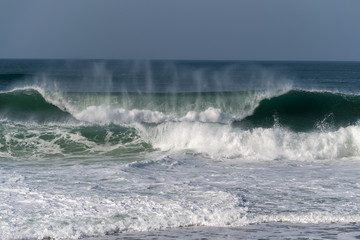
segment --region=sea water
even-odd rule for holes
[[[171,238],[190,239],[352,239],[360,238],[360,124],[360,62],[253,62],[197,61],[18,60],[0,60],[0,239],[167,239]]]

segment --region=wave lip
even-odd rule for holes
[[[237,119],[251,114],[261,100],[278,94],[280,93],[271,91],[247,92],[185,93],[164,94],[152,93],[143,94],[139,93],[87,93],[47,91],[44,88],[36,86],[27,86],[29,87],[16,88],[10,91],[4,92],[0,92],[0,118],[19,121],[32,121],[41,123],[54,121],[57,122],[72,119],[100,124],[106,124],[111,123],[120,124],[143,123],[159,124],[166,121],[181,121],[223,123],[227,124]]]

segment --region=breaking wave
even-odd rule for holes
[[[94,93],[69,93],[65,94],[49,93],[37,88],[24,88],[0,93],[0,108],[1,124],[0,148],[2,155],[21,156],[52,156],[102,154],[113,156],[130,151],[140,152],[157,150],[164,151],[188,151],[218,158],[273,159],[327,159],[360,156],[360,126],[356,123],[360,117],[360,96],[326,92],[315,92],[300,90],[293,90],[276,94],[247,92],[235,93],[182,93],[169,95],[163,94],[130,94],[120,93],[109,95]]]

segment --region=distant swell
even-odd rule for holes
[[[234,122],[234,126],[239,126],[243,128],[248,129],[260,127],[269,128],[275,125],[288,128],[295,131],[307,131],[319,128],[335,128],[344,127],[355,124],[360,118],[360,96],[354,95],[347,95],[338,93],[324,92],[313,92],[298,90],[293,90],[286,93],[269,99],[265,99],[261,101],[258,107],[254,110],[253,114],[241,120]]]
[[[3,81],[16,80],[23,79],[27,77],[31,77],[33,75],[28,74],[18,73],[8,73],[6,74],[0,74],[0,80]]]

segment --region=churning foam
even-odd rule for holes
[[[153,147],[165,151],[177,151],[188,150],[204,154],[218,158],[238,158],[260,160],[287,159],[301,160],[324,159],[331,159],[347,157],[360,156],[360,126],[351,126],[334,131],[322,132],[296,133],[286,129],[278,127],[268,128],[269,129],[259,128],[251,130],[242,130],[226,125],[195,123],[184,122],[178,123],[172,123],[168,122],[158,126],[145,133],[147,140],[152,143]]]
[[[130,110],[103,105],[99,106],[91,106],[82,111],[78,112],[79,113],[74,113],[75,118],[79,120],[86,121],[94,123],[107,124],[111,123],[120,124],[130,124],[135,122],[142,123],[160,123],[165,121],[168,117],[164,113],[156,111],[134,109]]]
[[[205,110],[200,112],[192,111],[187,112],[186,116],[180,117],[174,117],[175,114],[167,115],[163,113],[158,111],[144,110],[135,109],[129,110],[122,108],[113,107],[105,105],[99,106],[91,106],[82,111],[74,113],[74,117],[79,120],[93,123],[104,124],[114,123],[117,124],[145,123],[151,123],[158,124],[162,123],[166,121],[173,121],[198,122],[221,123],[230,123],[234,118],[224,113],[220,109],[216,109],[211,107]]]
[[[165,175],[171,183],[162,183],[160,187],[161,192],[150,194],[137,193],[138,189],[143,189],[156,183],[148,182],[139,176],[141,172],[133,174],[134,169],[128,173],[118,164],[108,167],[101,165],[89,166],[73,165],[66,164],[65,168],[55,164],[51,170],[37,172],[31,179],[25,177],[17,171],[11,173],[5,169],[0,169],[0,180],[4,186],[0,189],[1,202],[0,207],[1,218],[0,225],[0,239],[41,239],[49,237],[57,239],[77,239],[86,237],[137,231],[149,231],[180,227],[195,226],[236,227],[267,222],[309,223],[356,222],[360,220],[358,213],[340,213],[314,210],[306,212],[258,213],[251,212],[251,205],[257,202],[246,202],[237,194],[217,189],[216,184],[209,189],[205,190],[199,181],[194,180],[195,185],[185,182],[178,185],[171,176]],[[44,186],[38,187],[45,176],[51,180]],[[111,178],[107,183],[99,184],[97,180],[103,179]],[[107,189],[111,192],[97,191],[96,187]],[[87,182],[82,182],[87,178],[92,178]],[[159,174],[164,178],[161,171],[153,175]],[[73,183],[74,178],[81,182]],[[200,175],[205,173],[198,169]],[[65,185],[71,183],[75,185]]]
[[[183,121],[196,121],[203,122],[222,123],[230,123],[233,119],[234,118],[224,113],[219,109],[216,109],[211,107],[201,112],[190,111],[183,117],[178,120]]]
[[[50,236],[56,239],[76,239],[91,236],[110,234],[127,231],[147,231],[192,225],[225,226],[235,221],[242,226],[245,209],[236,209],[239,200],[234,196],[226,192],[208,191],[199,193],[195,198],[199,201],[187,201],[183,199],[171,199],[161,196],[144,196],[133,193],[116,200],[100,196],[81,196],[75,193],[69,196],[61,194],[52,194],[36,190],[26,184],[22,175],[15,174],[4,181],[7,187],[0,189],[0,195],[3,201],[0,205],[0,210],[4,221],[0,221],[0,239],[42,239]],[[16,211],[7,211],[6,208],[11,208],[13,202],[17,203],[16,209],[26,209],[21,215]]]

